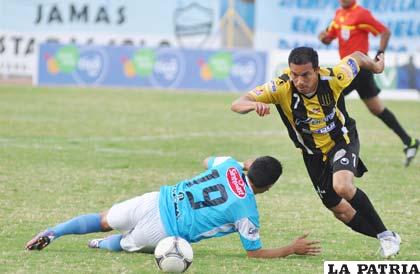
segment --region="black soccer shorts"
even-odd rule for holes
[[[356,138],[352,138],[352,142],[349,144],[339,144],[329,152],[325,161],[323,161],[323,154],[313,154],[313,155],[304,153],[303,158],[309,175],[315,189],[323,203],[328,209],[338,205],[342,198],[337,194],[333,188],[333,174],[340,170],[349,170],[357,177],[361,177],[367,170],[367,168],[359,157],[359,142],[357,136],[357,132],[355,132]]]
[[[373,73],[372,72],[365,69],[360,69],[360,71],[358,74],[350,84],[350,85],[343,90],[343,95],[348,95],[351,91],[356,90],[359,95],[360,99],[368,99],[376,96],[380,93],[380,89],[377,85],[374,79]]]

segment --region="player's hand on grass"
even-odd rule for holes
[[[262,117],[266,115],[270,114],[270,109],[269,105],[261,102],[255,102],[255,106],[254,108],[257,114]]]
[[[294,250],[294,253],[298,255],[309,255],[313,256],[317,255],[321,253],[321,248],[319,244],[321,242],[317,241],[313,241],[306,239],[309,234],[310,233],[305,233],[305,234],[299,237],[293,241],[292,246]]]

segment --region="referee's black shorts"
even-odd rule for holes
[[[367,168],[359,157],[359,147],[360,149],[359,141],[357,137],[357,132],[354,132],[355,138],[351,138],[352,142],[349,144],[338,144],[329,152],[325,161],[323,161],[323,154],[309,154],[303,153],[303,158],[308,172],[314,187],[326,208],[331,208],[339,204],[342,198],[337,194],[333,188],[333,175],[336,171],[343,170],[349,170],[357,177],[361,177],[367,170]]]
[[[368,99],[376,96],[380,93],[380,89],[377,85],[374,79],[373,73],[371,71],[364,69],[360,69],[360,71],[356,77],[354,79],[349,86],[344,89],[343,92],[344,95],[348,95],[351,91],[356,90],[359,95],[361,99]]]

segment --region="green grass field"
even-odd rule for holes
[[[114,203],[158,188],[163,184],[173,184],[202,170],[201,160],[210,155],[231,155],[240,160],[261,155],[272,155],[280,159],[284,166],[284,173],[275,187],[267,193],[258,196],[262,227],[261,234],[264,247],[274,247],[285,245],[306,231],[311,233],[310,238],[321,240],[323,254],[316,257],[291,256],[285,259],[247,259],[237,235],[194,243],[194,262],[187,273],[322,273],[324,260],[380,260],[377,241],[355,233],[339,222],[324,208],[313,189],[299,152],[288,138],[286,131],[273,107],[271,116],[262,119],[253,114],[241,115],[230,112],[230,103],[240,94],[125,90],[12,87],[2,86],[0,92],[0,273],[157,273],[157,268],[152,255],[107,252],[87,249],[87,241],[103,234],[63,237],[41,252],[24,252],[24,244],[40,230],[79,214],[105,210]],[[399,232],[403,240],[402,249],[396,260],[420,260],[420,156],[407,168],[403,168],[402,143],[384,124],[370,114],[359,99],[347,102],[350,115],[357,121],[361,142],[361,155],[370,172],[356,182],[369,196],[388,227]],[[385,102],[411,134],[420,136],[420,102]]]

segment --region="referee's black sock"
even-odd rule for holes
[[[405,145],[409,146],[411,142],[411,138],[402,127],[397,120],[394,114],[386,108],[385,108],[383,112],[376,116],[379,118],[390,128],[397,134]]]
[[[364,235],[376,238],[377,234],[376,231],[371,225],[359,212],[360,211],[356,211],[356,213],[354,216],[346,225],[350,227],[351,229]]]
[[[353,198],[349,202],[352,206],[357,211],[361,214],[366,221],[369,222],[372,227],[375,231],[375,236],[380,233],[386,231],[386,228],[381,219],[374,208],[368,197],[361,189],[357,188],[357,190]]]

